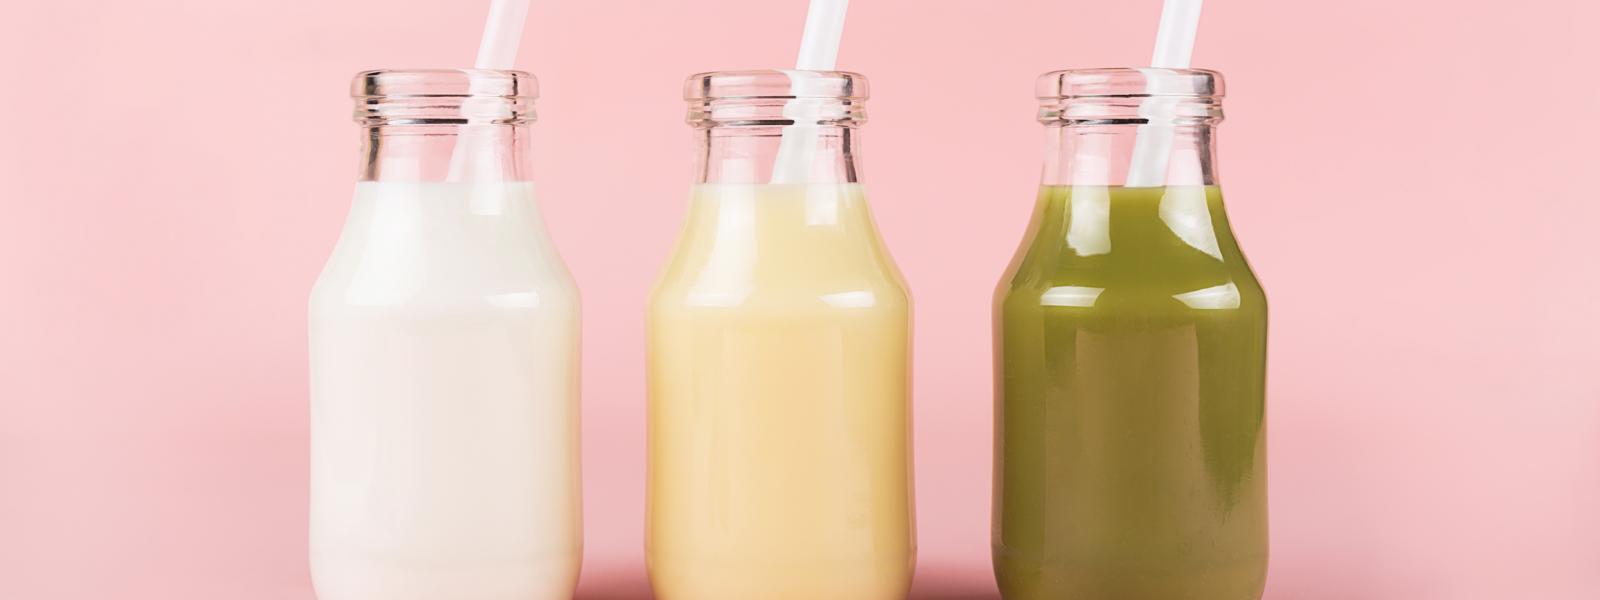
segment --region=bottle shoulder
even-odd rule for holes
[[[788,312],[849,312],[872,311],[906,312],[911,306],[911,294],[896,273],[884,273],[872,278],[846,277],[826,279],[784,279],[780,277],[751,278],[739,280],[663,280],[652,290],[649,303],[651,312],[685,310],[708,311],[731,310]]]
[[[1237,269],[1192,272],[1176,276],[1145,276],[1141,273],[1054,272],[1046,274],[1019,273],[999,283],[994,300],[996,310],[1000,312],[1050,310],[1113,313],[1186,314],[1201,311],[1266,312],[1267,300],[1264,289],[1247,267],[1242,265]]]
[[[1174,187],[1166,188],[1093,188],[1048,187],[1043,190],[1026,234],[997,288],[997,299],[1013,296],[1050,305],[1052,297],[1070,303],[1070,297],[1093,292],[1130,300],[1161,301],[1189,294],[1236,293],[1245,304],[1265,297],[1233,235],[1221,203],[1220,191],[1213,187]]]
[[[899,268],[875,236],[843,236],[839,239],[786,239],[776,236],[721,243],[699,239],[683,241],[672,255],[652,290],[651,304],[710,309],[734,307],[768,307],[785,310],[802,307],[859,309],[868,308],[904,308],[910,304],[910,293]]]
[[[324,271],[312,287],[309,297],[309,308],[314,313],[397,310],[446,311],[479,310],[501,312],[536,311],[577,312],[581,304],[580,292],[570,276],[563,270],[476,279],[412,273],[407,276],[379,273]]]

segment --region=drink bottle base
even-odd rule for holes
[[[1003,556],[1003,551],[997,548],[995,560],[996,579],[1004,600],[1261,600],[1266,575],[1265,560],[1257,559],[1189,566],[1164,564],[1122,565],[1063,564],[1059,561],[1042,561],[1013,556]]]
[[[675,561],[656,558],[650,561],[650,578],[657,600],[903,600],[909,590],[911,567],[905,559],[847,560],[777,563],[700,560]]]
[[[574,592],[580,563],[576,557],[550,560],[534,565],[438,566],[419,565],[413,561],[402,562],[352,557],[321,561],[322,567],[313,569],[312,578],[317,600],[569,600]]]

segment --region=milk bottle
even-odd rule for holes
[[[579,301],[575,285],[547,235],[530,181],[528,132],[537,83],[519,71],[369,71],[355,78],[356,115],[364,131],[361,175],[343,232],[310,296],[312,457],[310,550],[313,581],[320,600],[544,600],[570,597],[578,573],[581,544],[578,447]]]

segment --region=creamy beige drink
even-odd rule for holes
[[[649,479],[647,553],[655,593],[664,600],[899,599],[906,593],[914,560],[909,389],[910,301],[901,277],[877,236],[861,186],[851,183],[807,184],[703,184],[695,188],[681,241],[652,297],[649,312]]]

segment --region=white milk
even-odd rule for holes
[[[313,581],[320,600],[536,600],[569,598],[577,580],[581,550],[579,458],[579,301],[576,287],[547,236],[530,183],[448,183],[360,182],[341,238],[310,295],[312,463],[310,552]]]

